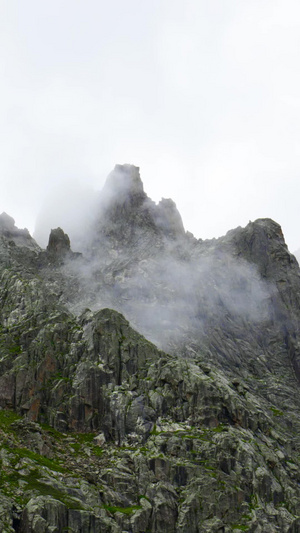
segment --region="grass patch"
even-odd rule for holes
[[[273,413],[274,415],[278,417],[278,416],[282,416],[285,414],[282,411],[272,406],[270,409]]]
[[[37,495],[50,496],[64,504],[69,509],[78,509],[83,510],[84,508],[80,502],[70,497],[65,493],[49,484],[39,480],[40,474],[39,470],[35,469],[27,475],[19,475],[18,472],[12,472],[7,474],[1,473],[0,477],[1,485],[3,493],[12,498],[20,504],[24,505],[33,497],[34,493]],[[22,496],[16,496],[20,481],[27,483],[22,488]]]
[[[39,473],[38,471],[30,473],[28,476],[19,477],[27,483],[27,485],[23,490],[32,492],[33,491],[37,491],[40,495],[51,496],[55,499],[61,502],[69,509],[78,509],[83,510],[84,508],[81,504],[70,497],[58,489],[52,486],[42,482],[37,479]],[[28,499],[32,497],[32,494],[30,494]]]
[[[215,433],[220,433],[227,430],[227,429],[223,424],[219,424],[219,425],[213,428],[210,429]]]
[[[93,444],[93,441],[96,435],[96,433],[79,433],[75,435],[74,435],[78,443],[83,445],[84,444]]]
[[[92,453],[96,456],[98,457],[102,456],[103,452],[103,451],[99,446],[95,445],[94,445],[92,449]]]
[[[139,498],[139,500],[145,499],[146,500],[150,503],[151,503],[151,501],[148,497],[144,495],[141,495],[137,498]]]
[[[73,439],[74,437],[75,442],[71,442],[68,446],[72,447],[76,454],[79,455],[85,451],[83,447],[89,448],[92,454],[98,457],[102,456],[104,450],[93,441],[97,433],[79,433],[77,434],[72,434]]]
[[[41,428],[52,436],[58,441],[61,441],[65,439],[67,437],[60,432],[51,426],[47,424],[42,423],[41,425],[40,423]]]
[[[15,422],[21,418],[22,417],[13,411],[4,409],[0,409],[0,427],[5,430],[5,429],[9,428],[12,423]]]
[[[53,471],[58,471],[56,472],[64,473],[68,471],[64,468],[57,462],[44,456],[38,454],[26,448],[14,448],[11,452],[15,455],[17,460],[24,458],[28,458],[42,466],[46,467]]]
[[[8,347],[8,352],[11,354],[18,354],[22,353],[22,349],[20,345],[14,344],[16,345],[12,345]]]
[[[103,505],[103,508],[109,512],[113,514],[117,512],[124,513],[122,514],[130,515],[135,511],[141,509],[142,509],[142,507],[138,505],[133,506],[129,507],[119,507],[115,506]]]

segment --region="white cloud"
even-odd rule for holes
[[[157,200],[162,196],[173,198],[182,214],[186,228],[203,237],[218,236],[232,227],[258,217],[271,216],[282,224],[290,249],[298,248],[300,244],[298,202],[300,191],[300,108],[299,101],[300,79],[300,5],[293,0],[239,2],[235,0],[190,1],[167,0],[142,3],[135,0],[106,2],[58,0],[48,3],[30,0],[25,3],[1,0],[2,15],[0,23],[0,74],[5,83],[0,86],[0,177],[2,188],[0,210],[8,211],[20,225],[33,229],[35,217],[52,188],[71,179],[91,188],[101,188],[104,178],[117,162],[140,165],[146,191]]]

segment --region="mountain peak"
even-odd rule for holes
[[[165,238],[173,240],[185,236],[184,226],[180,215],[173,200],[164,198],[157,204],[149,198],[145,192],[138,167],[128,164],[114,166],[114,170],[108,176],[100,197],[100,205],[99,216],[95,232],[103,233],[107,236],[114,237],[121,247],[130,246],[138,239],[140,245],[147,243],[146,249],[160,246]],[[95,240],[99,240],[97,234]]]
[[[18,246],[24,246],[33,250],[38,251],[40,248],[36,242],[31,236],[27,228],[19,229],[15,224],[15,220],[9,215],[5,211],[0,216],[0,234],[6,239]]]
[[[140,176],[139,167],[129,164],[118,165],[118,164],[108,176],[103,189],[102,193],[105,201],[109,203],[114,200],[118,203],[122,203],[128,199],[138,197],[142,199],[146,199],[146,194],[145,194],[142,181]]]
[[[157,205],[145,194],[137,166],[118,164],[108,178],[103,196],[99,196],[93,227],[82,223],[80,238],[84,246],[83,255],[71,253],[69,238],[59,226],[51,232],[47,251],[41,251],[7,214],[0,215],[0,452],[1,474],[0,503],[0,531],[30,533],[67,530],[75,533],[163,531],[167,533],[226,532],[234,531],[300,533],[300,334],[300,272],[296,260],[288,253],[279,224],[269,219],[259,219],[213,240],[199,241],[186,234],[174,201],[164,198]],[[146,339],[159,343],[160,351]]]
[[[5,212],[3,212],[0,216],[0,227],[2,231],[12,232],[16,231],[15,220]]]

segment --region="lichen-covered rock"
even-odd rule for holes
[[[118,166],[107,181],[94,230],[90,229],[82,256],[71,254],[69,240],[62,230],[55,230],[47,251],[41,251],[25,230],[18,230],[9,216],[0,216],[0,484],[0,530],[6,533],[102,532],[115,533],[228,533],[234,531],[300,533],[300,421],[299,357],[300,281],[298,264],[286,247],[279,225],[263,218],[213,241],[198,241],[184,231],[180,216],[171,200],[164,200],[157,206],[146,196],[137,167]],[[159,344],[160,350],[136,329]]]

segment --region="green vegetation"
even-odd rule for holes
[[[32,472],[27,476],[21,476],[20,479],[24,480],[28,484],[24,486],[24,496],[26,500],[32,497],[32,491],[36,491],[40,495],[47,495],[51,496],[55,499],[61,501],[67,508],[72,509],[84,509],[80,502],[72,498],[65,493],[49,484],[43,482],[37,479],[40,474],[38,470]],[[28,496],[25,494],[28,490]]]
[[[110,309],[85,313],[79,319],[64,307],[64,302],[72,303],[77,281],[73,274],[68,280],[67,263],[56,277],[54,262],[50,264],[44,251],[40,258],[34,252],[27,257],[30,270],[26,276],[20,263],[20,276],[0,275],[2,286],[2,322],[10,327],[0,328],[2,402],[28,413],[23,419],[11,410],[0,410],[0,531],[11,531],[14,526],[25,531],[21,516],[29,499],[37,499],[28,506],[30,520],[43,529],[59,529],[61,504],[70,509],[86,510],[83,514],[62,512],[72,518],[73,529],[89,529],[95,523],[97,529],[131,531],[162,529],[190,531],[195,523],[209,532],[218,529],[243,532],[256,527],[262,531],[268,522],[273,529],[291,529],[298,524],[294,519],[299,508],[300,490],[298,397],[294,393],[294,376],[283,335],[285,324],[276,324],[275,317],[259,324],[258,335],[254,334],[257,324],[241,316],[235,329],[234,311],[227,313],[221,289],[223,267],[219,272],[220,302],[212,315],[205,297],[202,310],[195,292],[200,322],[205,315],[205,330],[192,327],[190,332],[180,320],[174,322],[174,333],[183,331],[184,347],[171,338],[171,355],[164,354],[133,331],[122,316]],[[107,440],[103,447],[96,444],[95,436],[105,430]],[[107,290],[118,270],[109,273],[111,263],[107,259]],[[100,267],[94,280],[99,288],[106,278]],[[62,431],[32,421],[41,419],[56,424]],[[214,254],[213,270],[225,254]],[[199,248],[199,260],[206,248],[203,242]],[[57,524],[43,524],[52,515]],[[155,287],[154,269],[148,272]],[[229,242],[225,236],[222,242],[226,251]],[[167,517],[169,524],[159,523],[161,517]],[[172,243],[172,254],[179,257]],[[35,269],[42,276],[35,280]],[[167,299],[173,300],[173,288]],[[141,313],[145,302],[139,302]],[[41,494],[47,501],[38,501]],[[240,253],[236,242],[234,252]],[[78,285],[80,297],[83,288]]]
[[[59,463],[54,460],[50,459],[46,457],[33,452],[26,448],[15,448],[10,451],[14,454],[16,460],[23,458],[28,458],[42,466],[49,468],[51,470],[64,473],[68,471],[59,464]]]
[[[9,353],[12,354],[18,354],[22,353],[22,349],[20,345],[14,344],[15,345],[10,345],[8,348]]]
[[[84,508],[76,498],[73,498],[64,492],[53,486],[53,479],[48,484],[46,480],[41,481],[41,472],[37,467],[26,474],[20,474],[16,471],[7,473],[2,470],[0,476],[1,489],[4,494],[13,498],[17,502],[22,505],[25,505],[33,495],[34,492],[37,495],[46,495],[51,496],[55,499],[61,501],[67,508],[80,509]],[[21,495],[16,491],[21,485],[22,483],[22,488]]]
[[[12,410],[0,409],[0,425],[1,429],[6,430],[10,427],[12,423],[20,419],[22,417],[16,413]]]
[[[51,426],[50,426],[47,424],[41,423],[43,424],[40,424],[42,429],[48,433],[55,438],[55,440],[59,442],[65,439],[66,437],[65,435]]]
[[[278,417],[281,416],[285,415],[284,414],[282,411],[278,409],[273,406],[270,408],[274,415]]]
[[[219,424],[219,425],[213,428],[212,429],[213,432],[218,433],[222,433],[222,432],[227,430],[227,427],[222,424]]]
[[[105,505],[103,505],[103,508],[107,510],[109,512],[113,514],[117,512],[124,513],[122,514],[130,515],[135,511],[141,509],[142,509],[142,507],[137,505],[129,507],[120,507]]]
[[[77,433],[75,437],[78,443],[82,445],[85,444],[92,444],[96,434],[91,432],[89,433]]]

